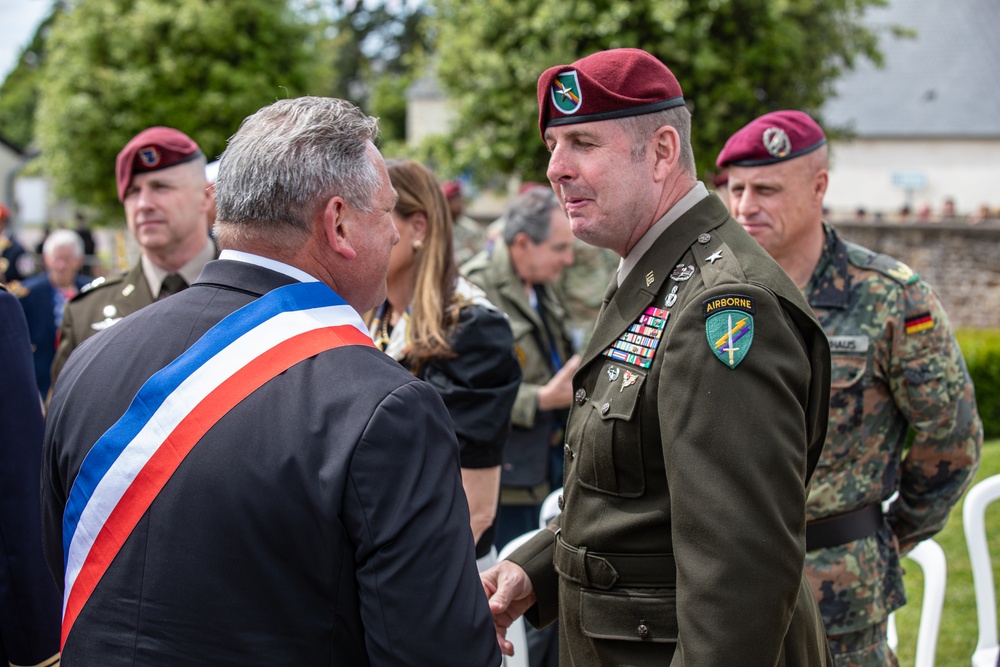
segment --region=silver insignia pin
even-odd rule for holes
[[[614,382],[619,376],[620,371],[618,367],[612,366],[607,369],[607,371],[609,382]]]

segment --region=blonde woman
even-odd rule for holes
[[[463,484],[469,505],[472,531],[476,541],[476,556],[478,560],[489,554],[493,541],[493,525],[497,509],[503,448],[509,432],[512,406],[522,377],[506,316],[492,305],[481,290],[458,275],[453,253],[452,220],[442,189],[429,169],[414,161],[389,161],[386,166],[399,199],[392,215],[401,240],[392,250],[387,280],[387,300],[369,316],[371,334],[377,346],[438,390],[451,416],[459,444]]]

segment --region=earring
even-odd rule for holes
[[[423,240],[414,240],[411,244],[414,254],[421,252],[424,246]]]

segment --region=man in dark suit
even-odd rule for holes
[[[81,342],[151,303],[184,289],[197,278],[205,264],[216,256],[216,248],[209,238],[206,220],[212,201],[205,175],[206,159],[196,142],[178,129],[157,126],[144,130],[131,139],[119,153],[116,160],[116,181],[119,200],[123,203],[128,227],[140,249],[140,258],[127,272],[94,281],[66,306],[59,338],[59,345],[52,368],[52,384],[56,381],[69,356]]]
[[[43,425],[41,405],[31,370],[30,345],[25,319],[16,299],[0,284],[0,430],[0,665],[53,665],[58,663],[60,597],[43,559],[38,498]]]
[[[476,568],[453,428],[439,394],[375,348],[359,315],[384,300],[390,248],[400,239],[391,218],[396,199],[381,156],[373,143],[378,124],[345,101],[324,98],[281,100],[246,119],[222,156],[217,187],[219,260],[208,264],[192,288],[143,309],[83,343],[70,359],[51,400],[45,443],[43,507],[46,556],[57,579],[64,582],[63,659],[66,665],[499,665],[500,657]]]
[[[545,72],[538,82],[539,129],[551,154],[547,175],[571,221],[574,234],[590,244],[613,249],[623,258],[574,381],[575,399],[567,424],[565,487],[559,519],[483,576],[501,637],[512,618],[523,613],[537,626],[559,618],[561,664],[683,665],[689,667],[796,665],[814,667],[830,663],[829,651],[816,604],[802,578],[806,488],[825,436],[830,371],[829,350],[823,333],[796,287],[696,178],[689,116],[678,80],[657,58],[636,48],[601,52]]]
[[[61,325],[65,304],[76,295],[89,281],[80,274],[85,255],[83,241],[75,231],[60,229],[50,233],[43,244],[42,253],[45,271],[22,282],[17,294],[27,320],[33,351],[36,383],[41,396],[46,397],[49,390],[52,366],[57,344],[57,333]]]

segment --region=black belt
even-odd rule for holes
[[[596,553],[590,551],[585,547],[574,547],[566,543],[557,531],[553,559],[556,570],[560,575],[585,587],[609,590],[616,585],[631,587],[670,587],[676,584],[676,567],[672,554],[645,554],[641,555]]]
[[[856,510],[808,522],[806,528],[806,550],[810,551],[842,545],[875,534],[882,525],[883,519],[881,504],[874,504]]]

